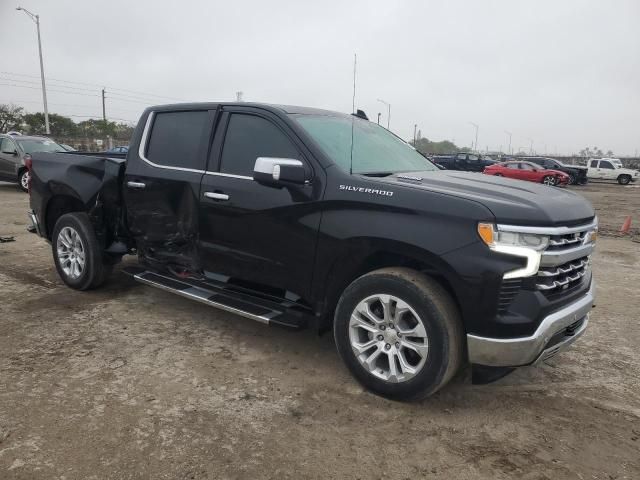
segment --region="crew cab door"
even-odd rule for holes
[[[7,137],[2,137],[0,140],[0,178],[12,181],[17,181],[16,172],[16,165],[19,161],[19,153],[15,142],[11,139]]]
[[[319,166],[314,166],[307,150],[282,119],[265,110],[247,107],[226,107],[217,128],[207,173],[203,179],[200,197],[200,247],[204,269],[209,274],[220,274],[224,280],[279,295],[290,293],[303,298],[309,292],[312,276],[320,218],[320,204],[324,172]],[[258,157],[275,157],[301,160],[308,170],[310,180],[308,184],[277,187],[263,185],[253,180],[253,168]]]
[[[610,180],[614,180],[618,177],[614,165],[610,161],[604,160],[600,160],[598,171],[599,173],[599,178]]]
[[[176,266],[191,270],[198,269],[199,264],[197,252],[198,216],[200,185],[204,173],[215,111],[201,110],[179,111],[167,110],[153,112],[141,120],[145,125],[139,145],[133,145],[128,155],[124,183],[124,194],[129,229],[134,238],[142,261],[153,266]]]

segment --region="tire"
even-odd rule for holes
[[[570,173],[569,175],[569,179],[568,183],[569,185],[573,185],[577,183],[577,179],[575,175]]]
[[[87,290],[100,286],[111,273],[113,266],[105,262],[103,251],[87,214],[83,212],[75,212],[62,215],[57,221],[54,228],[52,238],[52,253],[57,271],[62,280],[70,287],[79,290]]]
[[[542,183],[549,186],[555,186],[556,184],[556,178],[550,175],[546,175],[548,176],[544,176],[542,180]]]
[[[334,321],[334,336],[339,354],[354,377],[364,386],[373,392],[388,398],[402,400],[413,400],[427,397],[446,385],[460,368],[464,358],[464,333],[458,308],[446,290],[434,280],[416,271],[406,268],[384,268],[359,277],[346,288],[337,305]],[[388,304],[390,314],[384,319],[382,299]],[[364,311],[365,307],[374,317],[356,313],[356,308]],[[401,307],[405,312],[396,318],[394,313]],[[411,338],[402,332],[414,332]],[[408,341],[415,347],[407,348]],[[370,367],[363,365],[370,360]],[[414,348],[419,347],[420,353]]]
[[[24,168],[19,172],[18,177],[18,184],[21,190],[25,192],[28,192],[28,184],[30,176],[30,173],[28,169]]]
[[[502,177],[503,175],[501,173],[498,173],[494,174],[494,176]]]
[[[631,176],[625,174],[618,176],[617,180],[620,185],[625,185],[629,184],[631,180]]]

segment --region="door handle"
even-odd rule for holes
[[[126,185],[130,188],[137,189],[144,189],[146,186],[146,184],[141,182],[128,181]]]
[[[229,195],[223,193],[213,192],[205,192],[204,195],[205,197],[217,200],[221,200],[224,201],[229,200]]]

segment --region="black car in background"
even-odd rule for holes
[[[475,153],[468,153],[464,152],[448,155],[435,155],[430,158],[431,161],[441,167],[447,170],[455,170],[464,171],[483,172],[485,167],[498,163],[490,157]]]
[[[569,184],[578,184],[583,185],[587,183],[587,168],[575,165],[567,165],[555,159],[546,157],[519,157],[520,160],[524,160],[535,163],[546,169],[549,169],[561,171],[569,175]]]

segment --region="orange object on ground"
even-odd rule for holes
[[[631,225],[631,216],[627,216],[620,231],[622,233],[628,233],[630,229]]]

